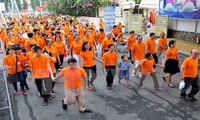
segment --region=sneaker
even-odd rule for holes
[[[68,108],[68,107],[65,103],[64,105],[64,100],[62,100],[62,108],[65,110],[69,109]]]
[[[23,95],[27,95],[29,93],[25,90],[23,90],[22,93]]]
[[[54,90],[52,90],[52,93],[58,93]]]
[[[111,87],[107,87],[108,90],[111,90],[113,88]]]
[[[48,105],[48,101],[43,101],[43,106],[47,106]]]
[[[189,101],[188,100],[186,96],[180,96],[180,100],[181,99],[185,101]]]
[[[196,101],[197,100],[194,96],[188,95],[188,97],[190,100],[191,101]]]
[[[133,77],[137,76],[133,74],[132,74]]]
[[[14,94],[17,95],[19,93],[18,90],[14,90]]]

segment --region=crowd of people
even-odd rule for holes
[[[168,42],[163,31],[161,34],[156,48],[155,33],[150,33],[150,37],[144,43],[141,35],[136,36],[134,31],[130,31],[130,35],[125,42],[122,32],[122,24],[120,23],[114,26],[112,31],[105,33],[104,29],[105,25],[101,18],[99,22],[99,30],[96,30],[96,26],[88,21],[85,24],[73,19],[67,17],[63,18],[55,16],[40,16],[36,18],[26,16],[22,16],[22,19],[17,19],[9,18],[9,27],[7,28],[4,26],[0,27],[1,50],[7,52],[3,59],[3,64],[7,70],[8,74],[17,74],[21,88],[22,94],[27,95],[28,93],[29,87],[26,81],[28,72],[32,74],[32,79],[36,86],[38,93],[43,99],[43,105],[48,106],[48,101],[55,97],[55,92],[54,87],[56,82],[59,78],[64,77],[64,81],[65,97],[62,102],[62,107],[66,110],[70,104],[78,103],[79,108],[79,112],[87,112],[91,113],[92,109],[85,108],[84,101],[84,89],[96,91],[94,82],[97,77],[97,70],[96,61],[102,63],[102,69],[106,77],[107,89],[110,90],[113,88],[113,82],[116,72],[119,72],[118,81],[121,85],[121,80],[125,79],[128,87],[131,88],[130,79],[131,75],[140,77],[139,88],[144,88],[143,82],[147,75],[152,75],[155,91],[161,91],[157,78],[155,68],[157,66],[164,68],[163,71],[167,74],[161,78],[165,81],[168,81],[168,87],[173,88],[172,76],[181,71],[181,80],[185,80],[185,87],[181,91],[180,95],[182,99],[187,100],[189,99],[196,100],[195,95],[199,92],[198,79],[198,57],[199,53],[197,49],[191,50],[191,56],[184,60],[180,71],[179,66],[178,51],[176,47],[176,41],[172,40]],[[122,55],[119,63],[119,55],[116,50],[116,43],[120,44],[125,43],[130,54]],[[17,86],[17,82],[13,83],[14,90],[14,94],[18,95],[19,91]],[[65,56],[71,56],[67,61],[68,66],[63,66]],[[192,84],[192,90],[187,96],[186,91]],[[158,64],[158,57],[161,57],[161,64]],[[131,66],[133,66],[134,70],[130,71]],[[84,85],[82,82],[82,77],[84,80]]]

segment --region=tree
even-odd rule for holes
[[[142,0],[134,0],[136,5],[135,6],[133,10],[132,14],[138,14],[139,7],[139,3],[140,4]]]
[[[19,11],[22,10],[21,0],[16,0],[16,3],[18,7]]]
[[[28,9],[28,4],[26,0],[23,0],[23,9]]]
[[[94,16],[98,15],[98,8],[102,6],[107,6],[109,2],[109,0],[50,0],[48,9],[54,14],[61,14],[75,16]]]

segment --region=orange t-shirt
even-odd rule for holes
[[[101,21],[99,23],[99,27],[103,29],[105,24],[103,23],[105,22]]]
[[[116,52],[111,52],[113,53],[109,52],[105,52],[107,53],[104,53],[102,58],[105,63],[105,66],[115,66],[119,63],[116,63],[118,59],[118,56]]]
[[[64,68],[63,68],[60,73],[61,76],[64,76],[64,88],[73,89],[82,88],[82,77],[86,78],[87,76],[85,71],[81,68],[79,68],[79,67],[74,70],[72,70],[68,67]]]
[[[38,43],[42,49],[43,48],[46,46],[46,42],[44,38],[40,38],[39,40],[38,38]]]
[[[131,48],[133,52],[133,57],[132,55],[133,59],[134,60],[141,60],[145,58],[145,44],[143,43],[138,44],[140,43],[138,43],[134,43],[136,44],[133,44],[132,48]]]
[[[90,43],[91,47],[94,48],[95,44],[95,39],[94,41],[93,37],[85,37],[82,39],[82,43],[86,42],[86,41]]]
[[[59,55],[63,55],[65,50],[65,44],[61,41],[59,42],[54,42],[53,45],[57,50]]]
[[[164,50],[165,50],[165,48],[167,45],[167,39],[165,38],[159,38],[158,43],[157,50],[161,51]]]
[[[52,57],[53,57],[57,58],[58,52],[58,51],[54,46],[48,47],[50,46],[46,46],[43,48],[43,52],[45,50],[52,53]]]
[[[111,32],[113,33],[115,37],[118,36],[119,32],[120,33],[119,29],[113,29]]]
[[[178,56],[178,49],[176,48],[170,48],[166,51],[166,55],[168,59],[172,59],[177,60]]]
[[[13,67],[12,68],[8,68],[7,70],[8,74],[15,74],[16,73],[16,55],[10,56],[12,55],[6,55],[3,59],[3,64],[9,66]],[[23,66],[19,65],[17,67],[17,72],[18,72],[22,71],[22,67]],[[18,62],[22,62],[21,58],[18,56],[18,61],[17,59]]]
[[[148,40],[146,40],[145,44],[148,46],[147,51],[149,53],[154,54],[155,52],[155,40],[153,38],[153,41],[150,37]]]
[[[73,41],[70,47],[72,48],[73,54],[75,54],[79,55],[81,51],[82,47],[82,43],[83,45],[82,41],[77,41],[79,42],[74,41],[74,43]]]
[[[131,37],[133,36],[129,36],[127,39],[127,43],[128,45],[127,46],[130,51],[134,43],[136,43],[136,39],[135,36]]]
[[[101,44],[103,40],[104,38],[105,40],[105,33],[102,33],[100,32],[97,37],[98,41],[98,43],[100,43]]]
[[[111,44],[115,44],[114,43],[112,39],[109,39],[105,38],[102,42],[102,47],[104,50],[108,50],[108,46]]]
[[[28,50],[25,52],[30,52],[31,50],[30,45],[33,44],[37,44],[37,42],[33,39],[31,40],[26,40],[25,43],[25,48]]]
[[[84,37],[85,29],[81,27],[78,31],[78,33],[81,39],[82,38]]]
[[[71,44],[74,40],[74,36],[72,35],[68,35],[67,38],[67,42],[70,47]]]
[[[69,26],[65,26],[64,29],[65,34],[68,35],[69,35],[70,31],[70,27]]]
[[[198,58],[194,59],[190,57],[189,57],[185,59],[182,65],[184,68],[183,73],[183,77],[190,77],[195,78],[198,74]]]
[[[30,60],[35,54],[35,52],[31,51],[27,53],[26,56],[26,62],[28,65],[28,69],[31,70]]]
[[[145,58],[146,59],[144,59],[140,62],[141,72],[142,75],[148,75],[156,71],[154,70],[153,65],[155,64],[154,59],[149,60]]]
[[[31,66],[32,68],[32,72],[33,78],[46,78],[50,76],[50,71],[48,69],[48,65],[47,65],[50,61],[48,57],[42,54],[41,56],[35,56],[30,59]]]
[[[84,59],[83,60],[83,67],[91,67],[95,65],[95,61],[94,60],[95,56],[95,52],[93,51],[85,51],[83,52],[84,51],[80,52],[80,58]]]

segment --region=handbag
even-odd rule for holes
[[[7,82],[10,84],[14,84],[14,83],[19,81],[19,79],[17,75],[17,64],[18,58],[16,54],[16,73],[14,74],[9,74],[7,77]]]

